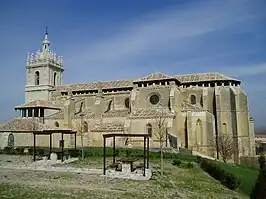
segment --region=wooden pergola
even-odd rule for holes
[[[75,141],[74,148],[76,151],[76,136],[77,132],[75,131],[70,130],[66,129],[60,129],[56,130],[50,130],[34,131],[33,133],[34,137],[33,144],[33,159],[35,162],[36,158],[36,135],[49,135],[50,138],[49,143],[49,152],[51,155],[52,151],[52,134],[62,133],[61,134],[61,160],[63,163],[64,151],[64,134],[75,134]]]
[[[103,134],[104,141],[103,143],[104,147],[103,148],[104,152],[103,161],[103,174],[106,175],[106,139],[109,138],[113,138],[113,164],[114,164],[116,159],[115,152],[116,145],[115,142],[115,138],[118,137],[143,137],[144,141],[143,148],[144,150],[143,155],[143,159],[144,167],[143,176],[145,176],[146,164],[147,166],[147,170],[149,167],[149,135],[147,134],[121,134],[113,133],[111,134]],[[146,146],[147,144],[147,148]]]

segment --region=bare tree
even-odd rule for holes
[[[217,142],[215,147],[218,148],[218,151],[224,163],[225,161],[225,164],[228,160],[232,158],[233,154],[236,154],[234,153],[238,152],[238,148],[236,143],[233,137],[234,136],[226,135],[221,135],[217,137]]]
[[[163,175],[164,167],[164,157],[163,150],[165,141],[166,143],[167,135],[166,120],[163,109],[162,111],[158,111],[158,114],[156,116],[156,121],[155,132],[156,130],[155,137],[158,139],[159,143],[161,159],[161,175]]]

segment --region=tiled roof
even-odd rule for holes
[[[103,114],[104,119],[105,118],[112,117],[127,117],[129,115],[129,111],[127,110],[113,110],[111,111],[110,111],[106,113]]]
[[[81,117],[82,114],[84,118],[94,118],[95,117],[95,113],[90,111],[91,110],[85,110],[81,112],[71,116],[73,117],[71,118],[75,118],[76,119]]]
[[[204,108],[197,104],[193,105],[189,103],[182,101],[181,104],[181,111],[184,112],[190,111],[197,112],[202,112],[206,111]]]
[[[170,113],[170,112],[164,109],[165,110],[155,109],[137,109],[135,110],[131,113],[129,117],[132,118],[153,118],[161,116],[166,117],[174,117],[174,114]]]
[[[67,130],[65,129],[59,128],[52,125],[44,124],[40,123],[37,119],[19,118],[16,118],[0,126],[0,132],[30,132],[35,131],[52,130],[50,131],[57,130]]]
[[[235,79],[234,79],[219,73],[200,73],[198,74],[191,74],[179,75],[175,75],[175,76],[179,81],[183,83],[196,82],[207,81],[224,80],[229,80],[240,81]]]
[[[73,119],[80,118],[82,113],[83,115],[83,117],[86,118],[91,118],[95,117],[95,113],[92,112],[88,110],[86,110],[84,111],[74,115],[72,112],[71,117]],[[64,119],[64,111],[60,111],[57,113],[53,114],[46,117],[46,119],[56,119],[54,120]]]
[[[119,132],[124,131],[124,124],[118,123],[101,123],[103,124],[98,124],[94,126],[94,128],[90,131],[93,132]]]
[[[55,113],[51,115],[45,117],[45,119],[64,119],[64,111],[60,111],[57,113]]]
[[[256,133],[255,138],[266,138],[266,134],[257,134]]]
[[[99,82],[95,82],[84,84],[77,84],[61,85],[56,87],[56,91],[60,91],[60,92],[72,90],[72,91],[91,90],[96,90],[100,88],[104,89],[119,88],[133,87],[133,82],[143,81],[162,80],[171,79],[175,79],[180,82],[183,83],[207,81],[224,80],[240,81],[241,80],[234,79],[219,73],[201,73],[195,74],[175,75],[173,76],[164,74],[159,72],[155,73],[142,78],[131,80],[121,80],[111,81]]]
[[[58,106],[57,106],[51,102],[50,101],[40,100],[34,100],[36,101],[32,101],[19,106],[16,106],[15,109],[28,108],[42,108],[40,107],[48,109],[60,110],[61,108]]]
[[[163,80],[176,79],[176,77],[171,76],[158,72],[155,73],[142,78],[136,80],[133,82],[141,82],[148,81]]]
[[[133,80],[118,80],[114,81],[99,82],[95,82],[84,84],[77,84],[61,85],[56,87],[56,90],[59,91],[65,91],[72,90],[76,91],[87,90],[96,90],[100,88],[104,89],[115,88],[120,88],[133,87],[133,83],[132,85]]]

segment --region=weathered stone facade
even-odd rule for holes
[[[212,73],[170,76],[160,73],[155,73],[139,79],[102,82],[95,82],[84,84],[63,85],[63,64],[62,57],[57,58],[55,54],[50,53],[48,35],[46,33],[42,51],[37,52],[37,57],[33,55],[29,56],[27,62],[27,82],[25,94],[25,103],[37,100],[49,101],[62,109],[58,111],[46,111],[43,117],[45,124],[53,125],[58,128],[76,129],[78,124],[83,123],[85,146],[102,146],[102,134],[111,132],[128,133],[151,133],[151,147],[158,147],[158,140],[156,136],[156,120],[160,117],[165,118],[168,134],[179,137],[179,147],[188,148],[210,156],[216,156],[211,144],[216,135],[233,134],[239,148],[239,153],[235,158],[242,156],[255,156],[254,127],[253,122],[250,118],[248,103],[248,98],[240,86],[241,81],[216,73]],[[129,142],[134,146],[142,146],[142,140],[136,138],[128,140],[123,138],[117,141],[117,145],[124,146]],[[73,137],[65,136],[65,146],[73,146]],[[61,135],[53,135],[53,146],[58,148],[58,141]],[[31,117],[27,112],[23,112],[22,117]],[[40,137],[44,140],[40,144],[45,145],[46,138]],[[15,136],[15,145],[17,139],[23,139]],[[111,139],[107,144],[112,145]]]

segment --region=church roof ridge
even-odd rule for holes
[[[35,100],[28,102],[21,105],[15,107],[15,109],[31,108],[44,108],[49,109],[60,110],[62,109],[58,106],[54,104],[50,101],[44,100]]]
[[[27,132],[29,133],[35,131],[43,131],[52,130],[50,131],[57,130],[68,130],[70,129],[60,128],[56,127],[52,125],[40,123],[36,117],[36,119],[22,118],[16,118],[12,120],[1,125],[0,128],[0,132]]]
[[[164,79],[175,79],[180,82],[183,83],[211,81],[224,80],[238,81],[240,82],[241,81],[227,76],[223,74],[216,72],[197,73],[178,75],[168,75],[161,72],[156,72],[149,75],[140,78],[132,79],[115,80],[107,81],[96,81],[88,83],[68,84],[60,85],[55,88],[58,91],[64,91],[73,90],[77,91],[82,90],[96,90],[100,87],[103,89],[117,88],[121,88],[132,87],[134,82],[143,81],[148,81]]]
[[[132,82],[146,81],[161,80],[166,79],[164,80],[169,79],[176,79],[177,81],[176,77],[162,73],[163,72],[158,72],[158,71],[156,72],[141,78],[135,80]]]

